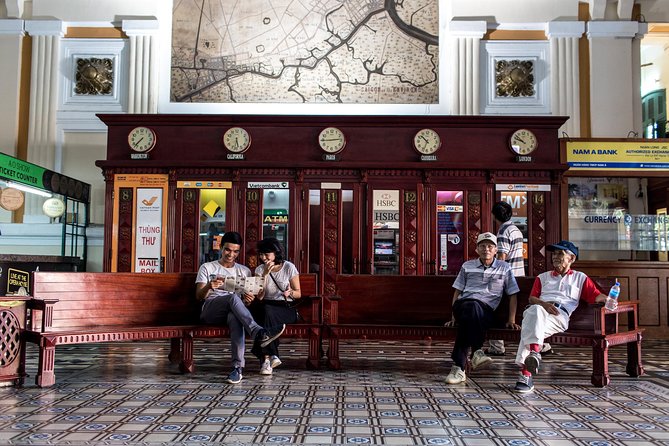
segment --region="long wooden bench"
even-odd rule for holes
[[[195,300],[195,285],[196,273],[101,273],[35,272],[32,277],[33,299],[27,302],[31,312],[24,339],[39,346],[39,358],[36,384],[41,387],[53,385],[55,381],[55,361],[56,345],[143,340],[170,339],[171,345],[169,357],[171,362],[178,363],[181,371],[187,373],[194,371],[193,350],[193,338],[229,337],[228,327],[203,325],[199,319],[201,304]],[[303,321],[288,326],[283,336],[309,339],[308,367],[318,367],[321,355],[320,343],[322,318],[322,306],[317,291],[316,274],[300,274],[301,288],[305,301],[300,310]]]
[[[336,277],[336,295],[326,297],[324,301],[324,335],[328,343],[328,365],[338,370],[341,366],[339,355],[339,341],[345,339],[362,339],[440,341],[454,341],[456,332],[454,328],[444,327],[444,323],[451,319],[454,276],[340,275]],[[633,378],[643,374],[641,355],[642,330],[638,326],[638,301],[621,301],[617,310],[612,313],[599,304],[591,305],[582,302],[572,315],[568,331],[551,336],[547,342],[592,347],[593,362],[592,383],[599,388],[609,384],[608,355],[609,346],[627,344],[628,361],[626,371]],[[508,313],[508,300],[504,299],[497,311],[495,327],[488,331],[488,338],[519,342],[520,331],[504,328]],[[534,281],[534,277],[522,277],[517,279],[521,290],[519,294],[516,321],[519,325]],[[613,279],[595,279],[601,289],[607,289]],[[619,317],[627,313],[627,327],[621,331]]]

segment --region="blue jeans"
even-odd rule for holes
[[[258,332],[262,327],[255,322],[249,310],[244,304],[241,298],[235,294],[226,295],[213,297],[206,299],[201,310],[200,318],[204,323],[214,325],[226,325],[230,328],[231,344],[231,352],[232,366],[243,368],[245,365],[244,352],[245,354],[245,331],[254,339]]]

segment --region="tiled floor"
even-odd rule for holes
[[[24,388],[0,388],[0,444],[122,445],[298,444],[491,445],[669,445],[669,342],[644,342],[644,364],[648,375],[635,380],[624,375],[625,348],[613,348],[611,358],[612,385],[602,390],[590,386],[590,349],[555,346],[557,353],[547,358],[532,395],[518,395],[511,390],[517,372],[510,355],[496,360],[490,368],[472,373],[466,384],[453,386],[443,384],[451,363],[446,358],[452,346],[380,342],[343,344],[341,351],[344,368],[340,371],[305,369],[306,344],[287,340],[283,347],[284,364],[268,377],[257,375],[258,364],[249,357],[243,383],[230,386],[223,381],[229,370],[227,342],[200,342],[196,344],[196,373],[182,376],[167,360],[168,342],[122,343],[58,348],[56,357],[57,385],[49,388],[38,389],[30,376]],[[36,362],[34,346],[28,346],[28,371],[33,376]]]

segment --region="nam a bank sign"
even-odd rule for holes
[[[669,171],[669,140],[657,140],[615,141],[593,140],[575,140],[566,142],[566,162],[572,171],[628,171],[632,170],[637,171],[641,170],[652,171]]]

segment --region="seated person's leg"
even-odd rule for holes
[[[233,313],[228,313],[227,319],[227,323],[230,329],[231,353],[232,364],[233,368],[239,368],[243,369],[245,366],[244,352],[245,354],[245,337],[244,328],[241,322],[237,319]]]

